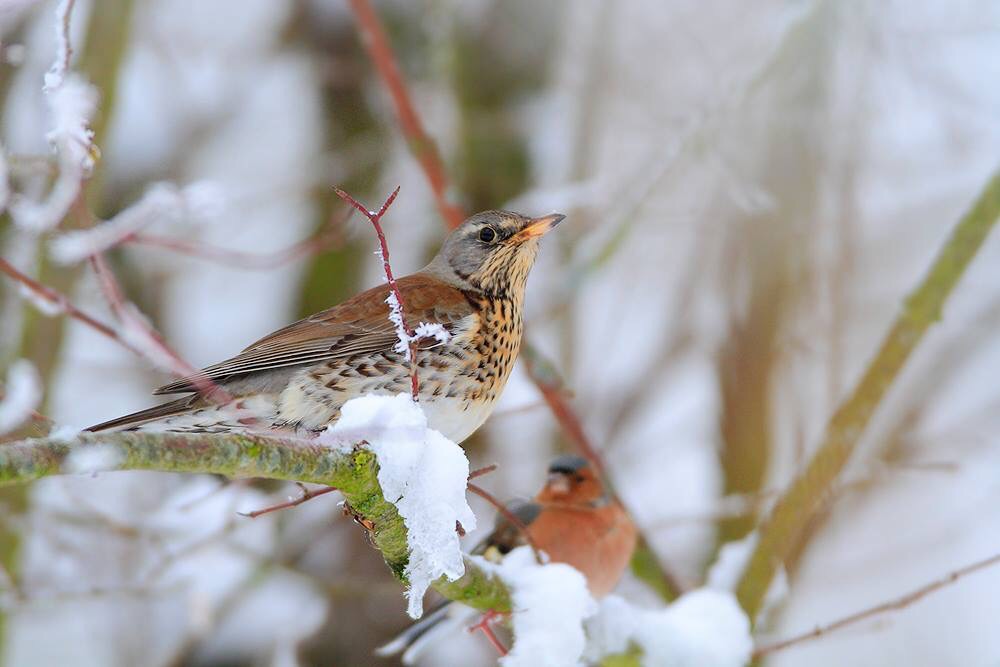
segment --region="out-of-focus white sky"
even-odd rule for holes
[[[956,221],[1000,162],[1000,6],[990,0],[879,2],[530,2],[479,0],[431,3],[378,2],[427,129],[438,140],[463,204],[570,214],[546,244],[529,283],[527,334],[559,366],[590,435],[605,452],[616,485],[660,555],[689,583],[699,583],[719,546],[716,516],[726,494],[724,418],[758,408],[769,422],[764,493],[783,489],[818,442],[827,418],[869,360],[888,325]],[[0,663],[13,665],[260,664],[355,664],[404,622],[400,590],[329,497],[254,523],[235,515],[295,491],[149,472],[44,480],[31,487],[19,567],[29,599],[9,612]],[[132,13],[102,154],[104,215],[123,209],[158,181],[210,184],[218,197],[210,218],[152,225],[148,232],[253,252],[275,251],[305,237],[330,214],[330,186],[348,184],[371,202],[402,185],[386,224],[397,274],[419,268],[444,232],[425,181],[398,130],[391,104],[358,45],[351,13],[340,0],[136,0]],[[761,627],[762,638],[788,636],[906,592],[1000,549],[997,401],[1000,236],[989,240],[881,409],[828,514],[818,523],[790,576],[788,592]],[[135,245],[116,258],[130,292],[182,354],[196,365],[218,361],[294,318],[328,274],[366,287],[379,281],[369,230],[353,222],[335,274],[307,259],[268,271],[241,270]],[[1000,651],[991,620],[1000,616],[1000,570],[987,570],[890,615],[772,655],[772,665],[987,665]],[[162,375],[84,327],[68,323],[45,408],[60,424],[84,425],[149,405]],[[9,156],[47,155],[48,118],[40,82],[54,59],[55,2],[13,2],[0,6],[4,148]],[[501,463],[487,484],[500,497],[533,494],[561,440],[533,385],[518,366],[495,415],[468,447],[472,464]],[[0,361],[17,358],[23,306],[6,283],[0,301]],[[462,637],[438,648],[423,664],[491,664],[482,638]],[[3,256],[30,270],[44,246],[23,230],[0,222]],[[77,1],[72,23],[73,48],[86,58],[88,18],[131,3]],[[103,315],[106,306],[85,272],[72,291],[77,303]],[[460,190],[473,176],[498,184],[484,202]],[[629,578],[620,591],[638,602],[655,602],[643,585]],[[724,392],[723,379],[736,377],[736,401]],[[489,508],[474,505],[487,529]]]

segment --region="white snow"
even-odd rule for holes
[[[339,448],[350,447],[364,439],[377,456],[379,464],[378,479],[385,498],[396,506],[408,530],[409,561],[405,573],[410,585],[407,594],[409,615],[415,619],[421,617],[423,596],[430,584],[442,576],[454,580],[464,575],[465,567],[456,528],[457,521],[468,531],[475,527],[476,519],[465,498],[469,466],[463,450],[436,431],[429,429],[424,411],[406,393],[392,397],[368,395],[348,401],[342,408],[340,419],[320,437],[320,441]]]
[[[10,365],[4,387],[3,397],[0,401],[0,435],[13,430],[30,418],[32,412],[40,403],[42,396],[42,387],[39,375],[33,364],[25,359],[18,359]]]
[[[702,588],[688,592],[664,609],[644,609],[633,606],[618,596],[609,596],[601,602],[599,613],[587,622],[588,643],[587,656],[591,659],[624,652],[633,646],[641,650],[643,664],[661,667],[741,667],[749,662],[753,647],[749,621],[731,593]]]
[[[50,300],[32,289],[23,283],[18,283],[18,293],[20,297],[29,303],[42,314],[49,317],[53,317],[64,314],[66,310],[64,303]]]
[[[58,88],[63,83],[69,63],[71,53],[69,41],[69,24],[71,12],[74,3],[73,0],[61,0],[56,9],[55,31],[56,35],[56,57],[49,71],[45,74],[43,91],[50,92]]]
[[[442,324],[438,323],[430,323],[422,322],[414,329],[414,339],[435,338],[440,343],[447,343],[451,337],[451,333],[446,330]]]
[[[715,561],[708,570],[706,586],[713,589],[734,591],[759,540],[759,534],[753,530],[740,540],[727,543],[720,548]]]
[[[97,91],[79,75],[69,73],[58,87],[46,92],[46,100],[52,120],[51,130],[46,135],[49,142],[55,149],[59,158],[59,173],[46,199],[34,201],[21,197],[14,198],[10,206],[12,218],[19,226],[30,231],[39,232],[53,228],[63,219],[78,194],[81,181],[87,171],[93,166],[96,149],[92,144],[93,133],[89,126],[89,120],[95,111],[97,102]]]
[[[446,343],[452,335],[439,323],[429,323],[421,322],[415,327],[413,336],[409,335],[404,324],[403,311],[394,291],[390,290],[385,302],[390,306],[389,319],[393,324],[396,330],[398,340],[394,347],[395,351],[404,355],[406,361],[410,361],[410,343],[425,338],[435,338],[440,343]]]
[[[718,590],[734,592],[759,540],[759,533],[753,530],[740,540],[727,543],[720,548],[715,561],[708,570],[706,587]],[[788,577],[784,567],[779,567],[769,587],[757,618],[758,625],[787,598],[789,591]]]
[[[102,444],[96,444],[83,447],[73,450],[63,463],[63,471],[68,474],[94,474],[117,469],[122,462],[122,454],[120,450],[112,445]]]
[[[512,600],[511,621],[515,640],[508,654],[499,661],[505,667],[534,667],[539,664],[548,667],[572,667],[579,664],[586,645],[583,622],[597,611],[597,605],[589,593],[584,576],[571,566],[560,563],[538,564],[530,547],[524,546],[509,552],[498,566],[477,556],[472,559],[485,570],[496,572],[508,585]]]

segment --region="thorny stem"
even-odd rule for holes
[[[337,488],[331,486],[313,490],[309,490],[300,482],[296,482],[302,493],[302,494],[297,498],[246,513],[238,512],[241,516],[253,519],[274,512],[298,506],[312,499],[338,490]]]
[[[832,632],[875,616],[904,608],[935,592],[952,584],[966,576],[1000,563],[1000,553],[971,564],[952,572],[945,576],[897,598],[849,615],[825,625],[816,627],[812,630],[772,644],[764,645],[754,650],[753,657],[756,659]]]
[[[447,200],[448,181],[446,171],[435,143],[427,134],[413,104],[405,83],[400,73],[397,61],[380,20],[368,0],[350,0],[350,4],[360,27],[362,42],[392,98],[402,131],[408,142],[410,150],[420,164],[433,192],[439,211],[449,228],[456,228],[461,224],[464,216],[460,209]]]
[[[394,277],[390,261],[388,245],[381,223],[381,219],[398,194],[401,187],[397,186],[384,202],[378,211],[369,210],[361,204],[352,196],[339,188],[335,189],[338,196],[359,211],[369,219],[375,229],[379,243],[379,252],[387,282],[398,306],[398,313],[407,339],[405,343],[408,349],[410,378],[411,378],[411,395],[414,402],[419,402],[419,386],[418,369],[416,357],[416,340],[414,328],[409,324],[402,294]],[[394,309],[390,303],[390,316]]]
[[[755,619],[776,570],[796,548],[809,523],[823,507],[830,490],[854,451],[875,412],[905,364],[931,325],[940,319],[943,306],[1000,215],[1000,169],[991,176],[974,205],[957,224],[922,281],[906,299],[898,316],[860,380],[829,421],[823,441],[806,467],[778,501],[760,529],[760,538],[737,588],[737,596],[750,619]]]
[[[537,563],[543,564],[544,560],[540,549],[528,530],[527,526],[502,503],[486,490],[470,481],[467,485],[468,490],[481,497],[494,507],[501,516],[518,530],[531,548]]]

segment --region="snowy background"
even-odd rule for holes
[[[692,587],[701,584],[721,545],[744,537],[817,444],[827,418],[863,369],[906,295],[1000,159],[1000,4],[981,1],[566,1],[494,0],[407,2],[377,2],[419,111],[454,177],[454,198],[468,211],[506,206],[532,215],[557,210],[570,216],[546,241],[529,283],[526,335],[555,362],[625,501],[664,562]],[[397,274],[419,269],[439,245],[445,229],[343,0],[76,0],[70,24],[71,62],[64,86],[82,85],[84,93],[55,107],[43,84],[57,56],[57,3],[0,0],[0,87],[4,165],[0,202],[17,193],[0,220],[1,255],[109,322],[113,319],[87,265],[63,265],[78,247],[38,233],[45,215],[25,208],[67,172],[49,142],[86,161],[70,120],[51,111],[87,112],[100,152],[82,198],[92,214],[107,220],[143,200],[119,225],[147,236],[266,259],[343,217],[332,185],[374,202],[403,187],[385,222]],[[237,515],[296,494],[294,486],[149,473],[47,479],[26,489],[0,489],[0,665],[368,665],[372,649],[407,623],[400,587],[331,495],[254,522]],[[762,645],[901,595],[1000,550],[1000,337],[1000,237],[993,235],[882,407],[827,511],[810,529],[757,636]],[[283,262],[209,261],[152,244],[128,243],[107,255],[126,292],[186,360],[200,366],[226,358],[263,334],[380,281],[370,227],[356,216],[325,250]],[[8,281],[0,283],[0,377],[43,378],[42,412],[78,428],[153,403],[148,393],[167,378],[162,370],[64,317],[46,317]],[[771,655],[767,665],[992,665],[1000,662],[1000,568],[977,573],[907,608]],[[464,445],[473,467],[498,462],[501,469],[481,481],[499,497],[531,496],[542,484],[546,462],[569,446],[522,368],[517,367],[494,417]],[[456,633],[421,664],[489,665],[496,661],[483,637]],[[618,592],[633,603],[654,605],[655,595],[629,577]],[[481,526],[471,544],[490,526],[490,508],[472,499]]]

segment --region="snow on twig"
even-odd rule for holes
[[[386,302],[389,306],[389,319],[395,327],[397,335],[396,352],[403,355],[410,368],[412,400],[416,402],[419,398],[419,383],[416,360],[416,344],[420,339],[432,337],[443,343],[450,339],[450,334],[440,323],[421,323],[415,328],[410,325],[406,313],[403,297],[393,273],[390,261],[388,245],[380,220],[398,195],[400,187],[397,187],[389,196],[377,211],[367,209],[352,196],[339,188],[335,190],[340,198],[359,211],[372,223],[378,238],[379,246],[377,253],[381,260],[389,290]]]
[[[62,0],[56,10],[56,31],[57,53],[55,61],[45,76],[43,91],[52,122],[47,138],[58,155],[58,173],[47,197],[40,201],[33,201],[20,197],[13,198],[10,207],[12,219],[22,228],[37,233],[48,230],[58,225],[70,209],[79,194],[82,181],[93,166],[97,152],[89,122],[96,109],[98,95],[96,89],[81,76],[68,71],[72,50],[69,39],[71,14],[74,4],[74,0]]]
[[[469,531],[476,526],[476,519],[466,499],[466,486],[469,475],[468,460],[460,447],[428,427],[424,411],[403,393],[393,397],[368,395],[348,401],[342,408],[341,417],[320,436],[318,441],[331,447],[353,449],[360,433],[378,459],[378,481],[386,501],[395,505],[407,528],[408,559],[405,574],[410,586],[407,592],[409,615],[415,619],[421,617],[423,595],[432,583],[443,576],[454,582],[464,574],[465,566],[456,528],[456,522]]]
[[[72,11],[76,0],[61,0],[56,9],[56,22],[55,26],[56,42],[56,58],[49,70],[45,75],[43,90],[47,92],[51,92],[63,84],[72,56],[72,48],[70,42],[70,23]]]
[[[49,251],[54,260],[62,264],[72,264],[109,249],[125,241],[139,231],[157,222],[178,222],[192,209],[192,186],[182,189],[168,183],[158,183],[148,189],[138,202],[120,212],[111,219],[87,229],[65,232],[51,241]]]

